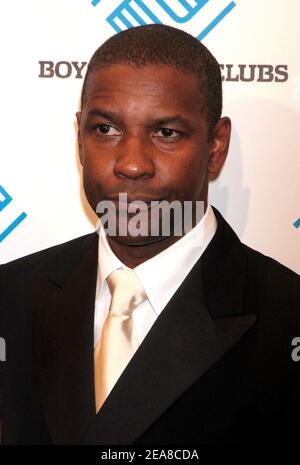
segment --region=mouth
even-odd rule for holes
[[[106,200],[110,201],[113,203],[117,210],[123,212],[136,213],[136,210],[142,211],[146,211],[153,206],[152,202],[156,202],[155,203],[163,201],[164,199],[157,198],[140,195],[136,195],[132,196],[125,194],[119,194],[121,195],[107,196]]]

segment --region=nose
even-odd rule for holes
[[[151,178],[155,172],[155,168],[153,160],[149,152],[146,154],[146,142],[141,141],[138,137],[128,137],[119,147],[119,152],[116,158],[114,169],[115,176],[122,178],[136,179],[140,178],[144,179]]]

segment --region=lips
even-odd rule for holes
[[[123,197],[119,198],[119,195],[107,196],[106,199],[112,202],[115,206],[117,210],[124,211],[128,212],[128,208],[130,205],[130,212],[136,213],[136,211],[144,211],[148,210],[151,206],[151,202],[159,202],[163,199],[154,198],[143,195],[135,195],[133,196],[127,195]]]
[[[119,201],[120,197],[121,196],[125,195],[127,199],[127,203],[135,202],[138,201],[142,201],[146,203],[150,203],[152,201],[160,201],[161,199],[156,198],[142,195],[138,195],[136,194],[133,196],[131,196],[125,193],[126,194],[121,194],[105,197],[109,200],[111,200],[115,201],[115,200]]]

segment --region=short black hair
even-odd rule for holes
[[[90,76],[93,72],[110,65],[125,63],[137,68],[149,65],[165,65],[193,75],[198,79],[201,99],[202,109],[206,118],[209,134],[221,116],[222,108],[222,82],[219,64],[209,50],[197,39],[182,30],[162,24],[152,24],[130,28],[111,37],[96,50],[89,63],[83,85],[81,97],[81,107],[83,108],[85,101],[87,85]]]

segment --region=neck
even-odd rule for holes
[[[114,253],[124,264],[130,268],[134,268],[144,262],[161,252],[177,241],[181,237],[173,236],[165,237],[161,239],[154,242],[138,245],[130,245],[116,241],[114,238],[107,236],[107,239],[111,248]]]
[[[160,238],[156,238],[151,242],[136,244],[132,244],[124,242],[119,241],[117,237],[111,237],[107,235],[107,239],[110,246],[113,252],[119,259],[123,263],[130,268],[134,268],[139,265],[143,263],[161,252],[166,249],[179,240],[182,236],[169,236]],[[207,209],[207,201],[205,201],[204,206],[204,214]],[[196,222],[193,220],[193,227],[196,227]]]

